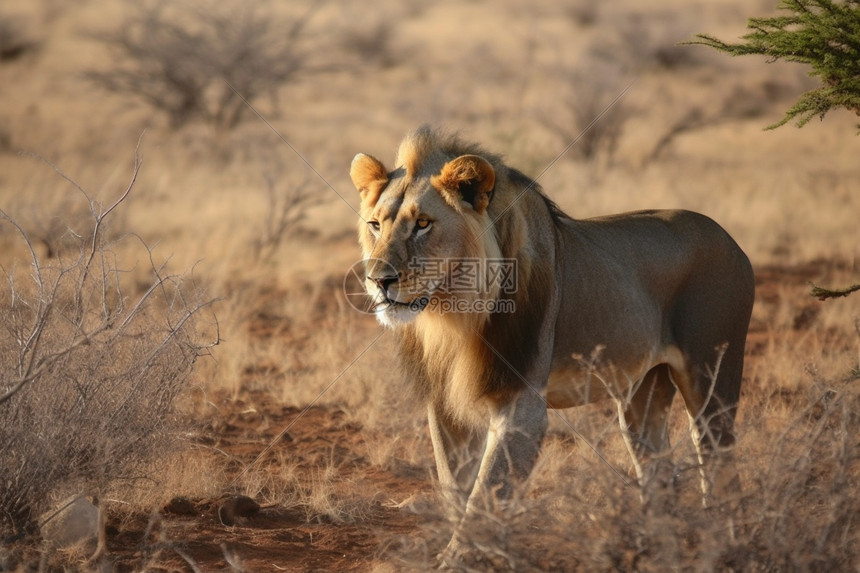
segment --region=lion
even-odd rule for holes
[[[397,152],[393,171],[371,155],[359,153],[351,163],[350,176],[360,195],[359,240],[366,263],[365,287],[379,322],[397,332],[404,373],[426,403],[440,490],[447,499],[465,510],[445,553],[454,555],[463,548],[465,524],[480,511],[503,504],[533,469],[548,422],[548,409],[569,408],[612,397],[619,399],[620,421],[640,485],[647,481],[643,463],[668,451],[668,413],[675,394],[680,393],[689,416],[702,467],[731,452],[742,377],[745,343],[754,297],[754,274],[748,257],[724,229],[705,215],[683,210],[649,210],[581,220],[566,215],[533,180],[503,162],[501,157],[455,136],[423,126],[407,134]],[[738,485],[732,463],[728,471],[702,482],[707,494]]]

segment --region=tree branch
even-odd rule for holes
[[[817,286],[811,282],[811,295],[816,297],[822,301],[832,298],[846,297],[853,293],[853,292],[860,291],[860,284],[856,284],[846,288],[840,289],[830,289]]]

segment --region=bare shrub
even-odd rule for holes
[[[693,28],[691,23],[695,20],[680,13],[658,12],[642,13],[626,12],[614,15],[614,34],[603,36],[590,47],[591,56],[606,62],[615,62],[624,67],[626,71],[641,72],[648,69],[669,70],[687,69],[696,65],[702,60],[702,54],[678,45],[682,41],[688,38]]]
[[[93,35],[114,50],[116,64],[110,69],[89,71],[84,76],[107,90],[141,99],[156,110],[167,115],[172,126],[176,128],[197,118],[220,128],[233,128],[251,112],[233,90],[250,102],[265,94],[274,97],[281,88],[294,80],[301,73],[310,71],[309,50],[300,44],[316,4],[292,19],[279,17],[268,4],[250,4],[238,1],[192,3],[144,3],[114,32]]]
[[[600,160],[611,166],[622,138],[625,124],[632,114],[632,110],[621,95],[632,80],[646,71],[691,68],[700,61],[700,55],[676,44],[688,34],[686,21],[679,16],[667,14],[605,13],[592,8],[585,8],[583,26],[591,24],[599,16],[613,19],[612,33],[599,35],[585,50],[580,60],[571,67],[559,66],[556,74],[565,79],[568,87],[560,108],[542,116],[542,124],[567,143],[577,141],[570,151],[573,156],[585,161]],[[698,114],[683,117],[667,136],[668,142],[678,133],[703,124]],[[571,17],[578,21],[580,9],[571,9]],[[666,145],[660,142],[660,151]]]
[[[42,262],[61,257],[74,257],[79,254],[81,237],[91,236],[95,225],[89,203],[72,193],[60,193],[51,197],[22,194],[10,208],[17,211],[15,221],[26,235]],[[110,241],[118,238],[111,235],[109,229],[103,228],[101,232],[104,239]],[[113,214],[111,228],[117,228],[117,218],[124,214],[120,211]],[[4,230],[13,236],[19,232],[10,225]]]
[[[570,150],[572,156],[581,160],[591,162],[603,159],[608,165],[612,163],[623,133],[624,125],[631,113],[622,100],[625,87],[621,80],[621,75],[610,69],[601,68],[588,64],[567,73],[568,79],[568,92],[564,97],[561,109],[542,117],[543,124],[566,144],[574,143]]]
[[[277,252],[279,248],[288,237],[297,230],[299,225],[306,217],[308,208],[321,203],[324,197],[311,189],[310,180],[307,176],[299,183],[294,183],[279,184],[280,177],[275,176],[271,171],[264,176],[265,182],[266,206],[264,218],[255,236],[252,240],[251,248],[254,258],[259,261],[269,261]]]
[[[762,114],[766,100],[761,91],[767,90],[766,83],[751,89],[743,86],[735,86],[728,95],[718,102],[712,102],[717,111],[707,112],[701,107],[684,103],[676,106],[684,110],[682,114],[668,123],[666,128],[642,162],[647,163],[657,160],[680,136],[702,129],[713,127],[735,121],[756,117]]]
[[[583,28],[588,28],[593,26],[599,21],[599,4],[587,1],[580,1],[571,4],[564,9],[564,13],[576,25]]]
[[[384,68],[390,68],[397,64],[403,56],[393,48],[392,41],[396,28],[390,20],[381,20],[366,26],[349,26],[342,35],[340,41],[341,46],[348,52],[357,56],[362,62],[376,64]]]
[[[0,528],[20,533],[34,530],[36,517],[51,499],[72,489],[96,491],[126,480],[130,483],[147,478],[143,463],[169,449],[174,401],[183,388],[197,357],[206,350],[196,324],[205,306],[191,280],[169,273],[153,262],[152,253],[141,241],[142,253],[151,266],[148,287],[134,295],[126,285],[128,272],[121,264],[113,243],[105,241],[105,226],[132,191],[140,166],[139,155],[128,188],[108,207],[99,204],[77,185],[92,214],[91,234],[79,237],[78,256],[44,261],[37,255],[28,234],[5,212],[0,211],[0,221],[18,230],[30,259],[24,269],[16,262],[2,264],[6,286],[0,295],[0,427]]]

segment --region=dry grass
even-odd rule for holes
[[[620,570],[653,571],[676,570],[704,571],[845,570],[858,563],[856,517],[860,504],[855,494],[860,474],[856,437],[860,424],[860,369],[860,333],[843,332],[836,337],[843,348],[835,358],[844,365],[837,378],[826,378],[813,366],[788,371],[804,378],[793,391],[753,375],[744,398],[737,457],[744,489],[704,510],[698,492],[698,466],[688,435],[686,417],[675,416],[673,463],[676,486],[665,491],[650,491],[644,504],[626,461],[617,425],[610,411],[573,417],[571,423],[592,445],[587,447],[565,424],[555,423],[523,497],[499,513],[488,514],[468,528],[472,553],[453,570]],[[428,525],[422,540],[404,539],[393,554],[403,565],[420,571],[444,547],[455,527],[443,512],[425,510],[422,517]],[[608,463],[597,457],[590,447],[595,446]]]
[[[388,1],[358,14],[335,2],[317,10],[304,32],[325,74],[290,78],[289,89],[254,101],[301,158],[261,122],[243,121],[228,133],[193,120],[174,130],[133,98],[92,89],[81,73],[110,66],[110,52],[91,32],[117,33],[125,17],[123,1],[97,0],[66,12],[47,0],[21,8],[22,17],[38,24],[39,51],[0,64],[0,206],[29,236],[47,286],[58,280],[57,308],[76,314],[82,237],[91,237],[95,224],[87,202],[43,163],[13,152],[36,152],[63,166],[96,201],[108,206],[127,185],[127,151],[146,125],[145,166],[131,196],[101,233],[105,245],[89,279],[87,333],[103,324],[102,302],[130,313],[155,281],[166,289],[148,297],[127,337],[104,329],[94,344],[77,346],[29,388],[35,402],[0,424],[0,468],[14,467],[14,439],[67,461],[68,473],[15,478],[59,493],[97,481],[115,506],[146,513],[177,494],[203,500],[227,491],[303,512],[307,521],[361,525],[381,502],[366,474],[372,470],[418,474],[432,467],[422,409],[396,374],[394,337],[351,309],[340,293],[343,274],[360,255],[354,237],[356,196],[347,177],[349,160],[360,150],[387,160],[403,132],[426,120],[462,130],[531,175],[539,178],[550,197],[577,218],[652,206],[690,208],[711,215],[732,233],[761,271],[771,264],[784,270],[785,284],[758,294],[740,415],[741,513],[701,510],[696,503],[696,468],[683,413],[675,412],[673,434],[681,504],[662,499],[646,506],[592,450],[591,445],[625,477],[631,472],[612,407],[601,405],[551,416],[551,434],[529,488],[506,522],[475,529],[475,543],[489,555],[475,568],[769,570],[857,567],[857,436],[858,296],[822,304],[808,297],[806,281],[837,287],[857,283],[858,267],[855,118],[837,114],[802,131],[761,132],[807,81],[788,64],[729,61],[671,47],[699,30],[730,38],[742,34],[749,6],[738,1],[702,6],[666,0],[652,10],[627,2],[611,7],[520,2],[410,5]],[[207,441],[232,405],[258,400],[303,408],[312,403],[340,411],[366,444],[360,455],[338,453],[308,469],[280,450],[233,482],[239,462]],[[2,224],[0,262],[13,282],[2,299],[5,382],[20,375],[20,333],[35,317],[42,294],[33,282],[32,257],[18,229]],[[160,346],[157,335],[196,305],[175,297],[202,285],[213,298],[223,343],[189,375],[189,346]],[[409,535],[378,555],[379,566],[426,568],[444,544],[451,527],[432,503],[409,504],[430,527],[420,539]],[[558,155],[590,120],[576,111],[596,111],[634,80],[615,121],[590,134],[589,147]],[[171,403],[178,396],[184,421],[197,423],[179,457],[162,449],[171,427]],[[159,416],[128,415],[122,427],[63,418],[71,395],[82,413],[155,411]],[[47,355],[78,341],[74,323],[57,314],[44,331]],[[158,464],[117,460],[143,460],[144,445],[161,458]],[[155,347],[164,351],[146,370],[140,360]],[[91,380],[103,382],[104,394],[86,395]],[[192,284],[177,269],[194,268]],[[44,389],[71,380],[62,393]],[[588,442],[571,435],[569,422]],[[133,391],[134,401],[114,400]],[[19,520],[33,511],[25,502]]]

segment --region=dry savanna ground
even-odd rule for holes
[[[0,2],[0,324],[0,396],[19,386],[0,408],[0,571],[396,571],[430,569],[452,530],[435,496],[432,454],[422,409],[397,373],[394,335],[351,307],[342,290],[344,276],[360,255],[354,235],[358,198],[346,175],[353,155],[361,150],[388,161],[404,132],[426,122],[463,132],[535,178],[561,207],[576,218],[643,208],[686,208],[706,213],[726,227],[752,259],[758,280],[740,408],[737,454],[743,489],[706,511],[698,504],[696,464],[685,417],[678,407],[671,424],[679,492],[642,505],[611,403],[554,414],[536,472],[509,513],[489,516],[470,538],[480,555],[462,566],[474,570],[853,570],[860,566],[860,415],[860,295],[821,302],[810,296],[810,283],[839,288],[860,282],[860,207],[857,117],[835,112],[805,127],[765,131],[811,82],[796,64],[727,58],[696,46],[675,46],[700,31],[731,39],[743,34],[746,17],[773,13],[769,2],[659,0],[651,3],[566,1],[376,2],[370,8],[346,3],[219,2],[137,3],[114,0]],[[97,498],[103,522],[102,546],[61,544],[50,539],[51,512],[64,499],[80,494]],[[228,88],[224,77],[258,110],[259,118]]]

